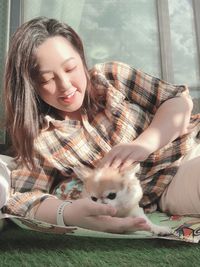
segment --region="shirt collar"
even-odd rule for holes
[[[45,115],[44,120],[43,126],[42,127],[42,131],[45,131],[51,128],[51,127],[56,128],[63,128],[67,126],[69,127],[70,126],[75,127],[79,127],[81,126],[81,122],[77,120],[63,119],[61,117],[48,114],[49,115]]]

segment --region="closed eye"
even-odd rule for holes
[[[112,200],[116,198],[117,194],[115,193],[109,193],[107,197],[108,199]]]
[[[91,197],[92,201],[97,202],[98,199],[96,197],[92,196]]]
[[[65,71],[69,73],[75,70],[77,66],[74,66],[70,68],[66,68]]]
[[[41,83],[42,85],[47,84],[54,80],[53,76],[52,78],[51,78],[47,80],[42,80]]]

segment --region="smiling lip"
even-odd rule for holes
[[[67,95],[62,96],[59,98],[63,99],[61,100],[67,103],[69,103],[73,101],[74,99],[74,95],[75,97],[76,90],[71,93]]]

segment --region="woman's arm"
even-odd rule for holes
[[[135,218],[129,217],[123,218],[113,217],[116,211],[112,206],[98,203],[92,201],[86,198],[73,201],[70,205],[65,206],[63,214],[63,220],[66,225],[71,226],[77,226],[88,229],[106,232],[119,233],[123,233],[129,231],[146,230],[150,230],[149,226],[143,218]],[[53,224],[56,224],[57,212],[58,208],[63,201],[58,199],[49,198],[43,201],[38,208],[35,214],[35,219]]]
[[[156,151],[174,140],[178,137],[186,133],[189,124],[191,112],[193,107],[192,99],[186,94],[180,97],[176,97],[168,100],[163,103],[157,110],[152,121],[149,126],[145,129],[143,133],[138,136],[132,143],[125,144],[121,144],[117,145],[111,149],[109,153],[103,158],[99,165],[100,167],[105,166],[111,166],[123,169],[138,161],[144,161],[152,153]]]
[[[17,168],[12,171],[13,186],[14,186],[15,192],[8,201],[5,208],[5,212],[27,218],[34,218],[38,220],[53,224],[57,224],[57,215],[59,207],[64,202],[56,197],[56,196],[49,193],[54,178],[58,176],[55,169],[43,165],[42,167],[35,168],[33,172],[24,167],[25,168]],[[64,207],[63,216],[63,220],[66,225],[77,226],[84,228],[101,231],[120,233],[128,231],[145,230],[149,230],[149,227],[143,218],[122,218],[112,217],[116,214],[114,208],[108,205],[96,203],[88,199],[79,199]],[[58,179],[62,178],[60,173]]]
[[[186,133],[187,133],[187,129],[190,121],[191,112],[193,107],[193,103],[190,97],[186,96],[176,97],[168,100],[163,103],[158,109],[151,123],[147,129],[135,140],[136,143],[141,144],[147,148],[151,153],[161,148],[178,137]]]

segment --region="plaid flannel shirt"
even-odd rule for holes
[[[82,116],[82,122],[70,120],[62,120],[54,116],[46,115],[46,123],[35,141],[35,150],[36,154],[35,159],[37,166],[33,171],[29,171],[26,167],[19,167],[12,171],[12,193],[6,207],[6,212],[22,216],[26,216],[46,198],[51,197],[57,197],[53,195],[56,185],[62,181],[70,181],[74,176],[73,167],[83,164],[88,166],[95,167],[98,161],[115,145],[121,143],[127,143],[132,141],[146,129],[152,120],[157,110],[163,102],[171,98],[180,96],[183,94],[188,94],[188,90],[186,86],[173,85],[119,62],[110,62],[102,64],[97,64],[90,72],[92,87],[101,108],[93,113],[88,117],[87,111],[83,109]],[[156,208],[155,204],[176,173],[181,161],[183,157],[195,144],[195,139],[198,138],[199,124],[200,117],[197,115],[191,117],[191,125],[193,125],[193,131],[189,134],[180,137],[159,150],[150,155],[141,165],[140,179],[144,194],[141,202],[141,206],[152,211]]]

